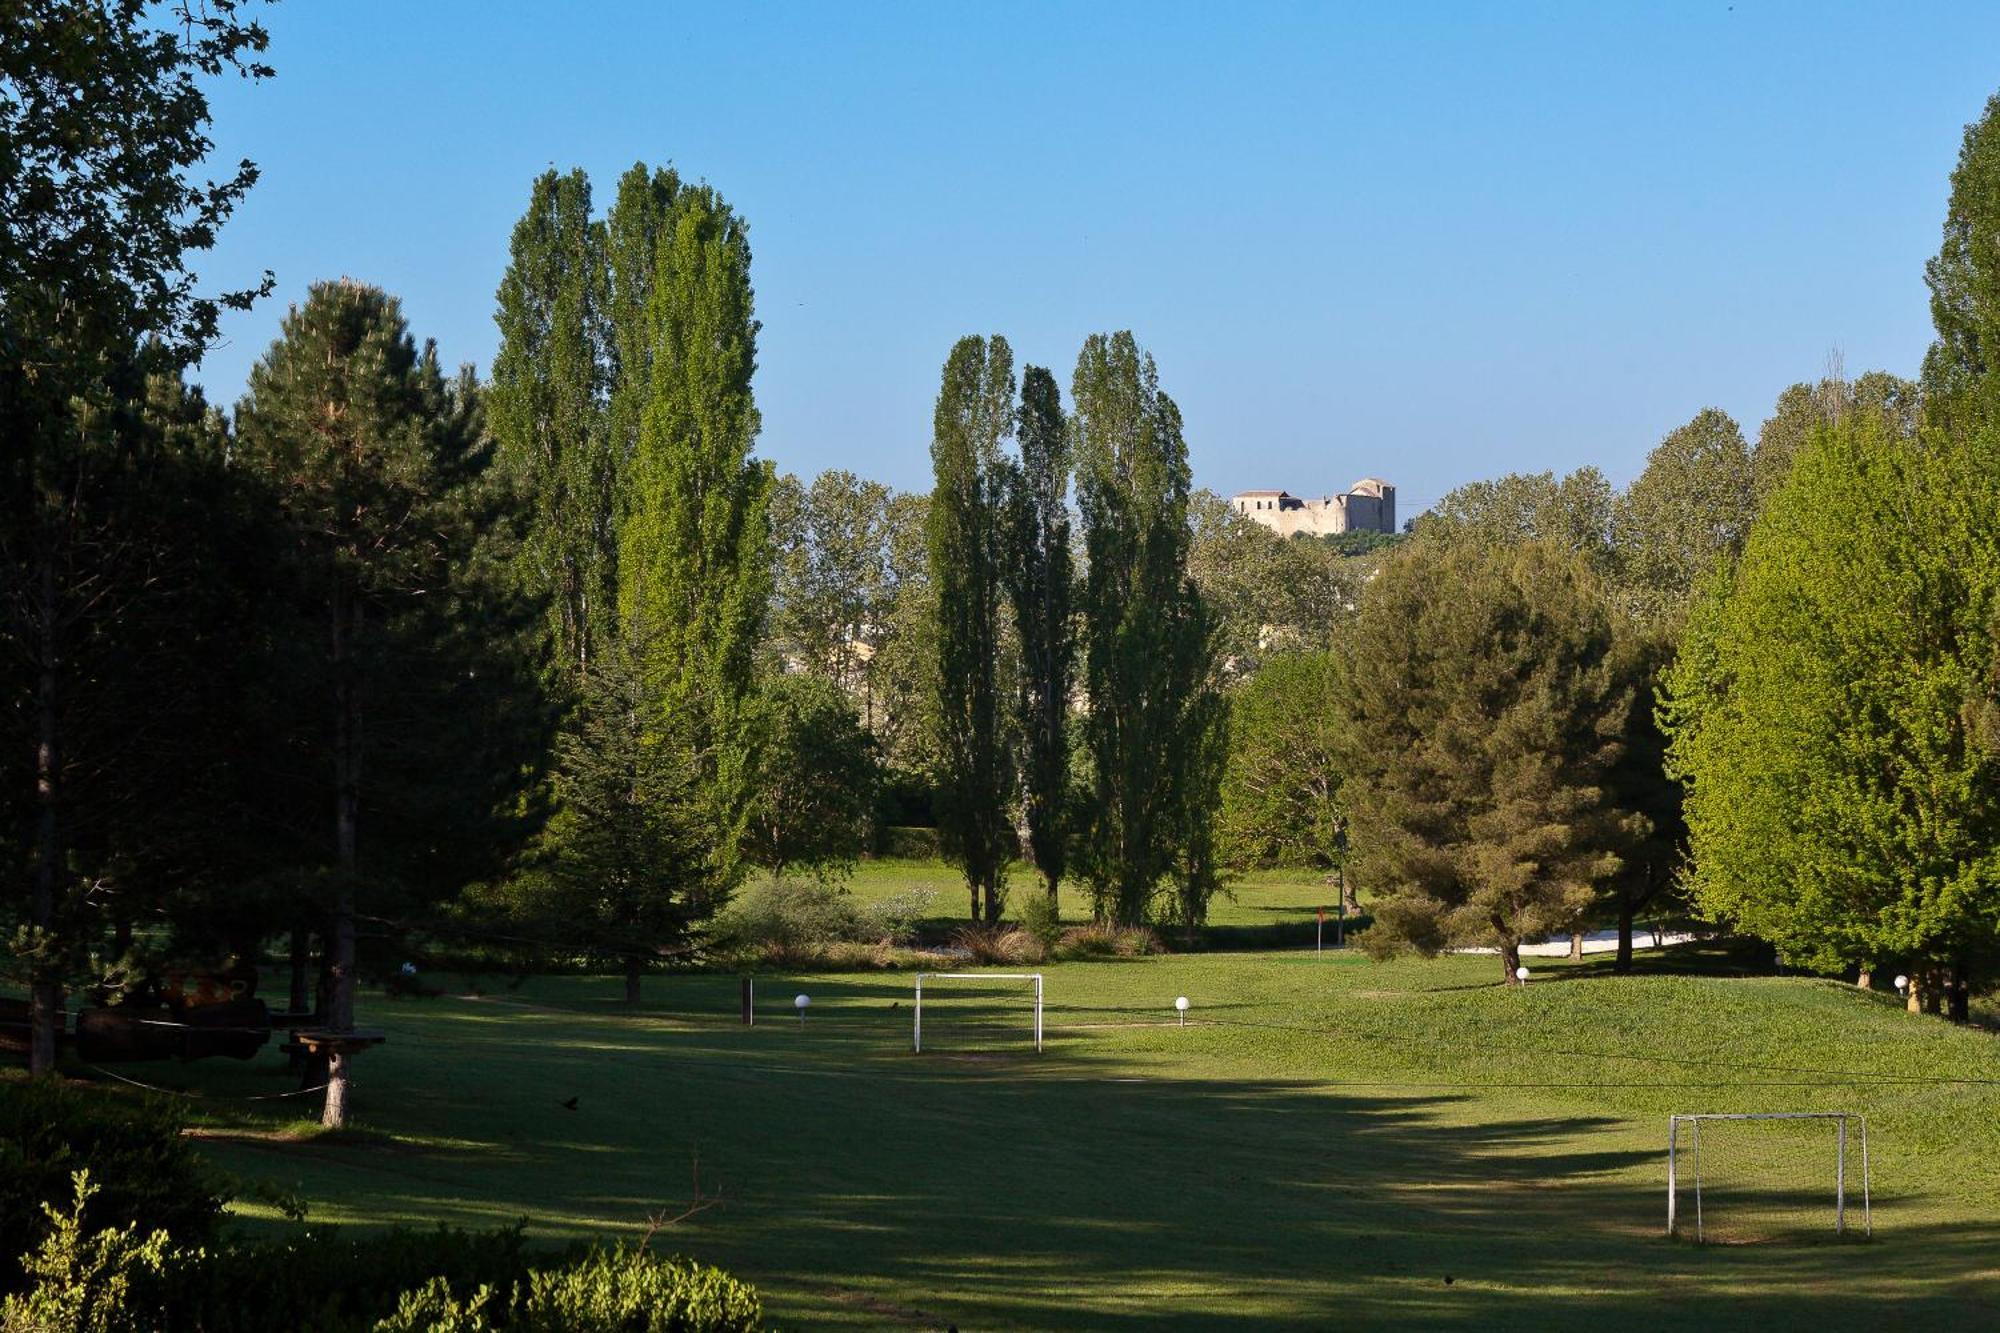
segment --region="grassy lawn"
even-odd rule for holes
[[[1336,889],[1315,872],[1303,870],[1254,871],[1232,882],[1211,904],[1209,927],[1214,943],[1242,947],[1310,943],[1316,909],[1324,904],[1328,911],[1326,938],[1330,946],[1335,937]],[[968,895],[958,870],[940,861],[883,859],[860,862],[847,885],[858,897],[873,900],[918,890],[933,893],[928,923],[940,929],[965,922],[969,911]],[[1088,888],[1079,882],[1066,882],[1059,891],[1064,919],[1080,923],[1090,920]],[[1026,895],[1039,891],[1040,882],[1031,868],[1018,863],[1011,869],[1009,917]]]
[[[479,997],[367,1002],[361,1020],[392,1038],[357,1064],[359,1134],[337,1141],[284,1137],[299,1103],[219,1101],[289,1086],[274,1052],[248,1065],[125,1066],[124,1073],[206,1091],[210,1151],[234,1173],[301,1191],[321,1221],[498,1223],[526,1214],[540,1237],[637,1235],[649,1214],[690,1207],[697,1156],[702,1190],[722,1201],[666,1229],[663,1242],[758,1283],[782,1327],[1247,1328],[1424,1322],[1469,1329],[1623,1323],[1629,1328],[1984,1327],[2000,1322],[2000,1068],[1992,1036],[1904,1016],[1890,1001],[1830,982],[1667,973],[1614,977],[1594,963],[1543,966],[1525,993],[1492,987],[1493,959],[1375,964],[1355,955],[1200,953],[1048,967],[1047,1053],[911,1056],[906,976],[763,977],[757,1027],[735,1024],[736,980],[715,974],[648,979],[648,1010],[625,1014],[613,979],[547,978]],[[1876,1239],[1699,1247],[1662,1238],[1665,1115],[1676,1110],[1855,1109],[1871,1117]],[[798,989],[814,996],[804,1028],[788,1012]],[[1187,994],[1195,1023],[1173,1027],[1170,1005]],[[242,1204],[253,1225],[279,1225],[261,1205]]]

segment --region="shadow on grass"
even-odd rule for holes
[[[1878,1205],[1876,1243],[1697,1246],[1663,1240],[1663,1163],[1650,1131],[1601,1114],[1541,1115],[1459,1091],[1361,1092],[1303,1080],[1188,1077],[1185,1060],[1148,1055],[1154,1035],[1052,1031],[1045,1056],[910,1055],[906,981],[816,977],[808,1023],[650,1025],[520,1011],[516,1025],[450,1022],[455,1005],[391,1015],[420,1028],[362,1063],[355,1092],[363,1124],[415,1141],[455,1134],[492,1142],[493,1153],[442,1151],[364,1162],[259,1143],[255,1155],[337,1216],[370,1221],[504,1222],[525,1212],[544,1237],[630,1234],[698,1188],[723,1201],[661,1242],[759,1283],[784,1327],[1195,1329],[1422,1325],[1451,1328],[1570,1327],[1619,1321],[1631,1327],[1976,1327],[1994,1324],[1996,1224],[1897,1223],[1898,1204]],[[1281,1070],[1295,1048],[1271,1033],[1266,1064]],[[774,978],[769,992],[789,1000],[791,979]]]

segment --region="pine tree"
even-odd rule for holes
[[[1498,947],[1505,979],[1512,982],[1521,942],[1574,927],[1622,865],[1622,852],[1640,831],[1636,821],[1608,799],[1607,788],[1622,752],[1633,695],[1605,588],[1575,554],[1535,541],[1517,546],[1406,546],[1369,586],[1340,661],[1339,692],[1346,703],[1335,740],[1352,827],[1355,871],[1378,896],[1367,943],[1378,952],[1474,945]]]
[[[620,337],[619,387],[629,387],[638,359],[646,362],[644,409],[630,469],[629,510],[623,526],[619,569],[621,618],[636,618],[648,626],[647,670],[655,672],[659,706],[696,757],[706,818],[724,832],[717,870],[725,881],[740,871],[736,855],[750,792],[754,655],[762,633],[771,583],[768,516],[769,468],[751,455],[760,422],[752,394],[756,335],[746,226],[712,188],[704,186],[680,189],[658,237],[641,339],[629,339],[619,304],[630,296],[613,283],[614,326]],[[623,233],[614,214],[612,254],[617,264]]]
[[[617,547],[616,518],[623,462],[612,447],[604,403],[606,386],[604,227],[591,219],[591,185],[581,170],[559,175],[551,169],[534,180],[528,208],[513,230],[510,264],[500,286],[495,319],[501,334],[487,404],[501,466],[511,478],[528,512],[522,555],[524,586],[546,602],[555,661],[568,682],[587,667],[596,645],[614,632]]]
[[[972,920],[999,921],[1004,902],[1004,871],[1013,854],[1014,831],[1007,808],[1012,786],[1006,712],[1001,695],[1002,525],[1005,487],[1000,448],[1013,433],[1015,382],[1011,350],[1004,338],[962,337],[946,360],[935,411],[932,456],[935,476],[926,529],[937,641],[934,718],[940,760],[939,829],[947,853],[958,861],[968,887]]]
[[[1216,629],[1188,573],[1190,472],[1178,408],[1160,389],[1154,364],[1127,331],[1087,339],[1073,377],[1071,425],[1087,570],[1080,601],[1087,711],[1083,736],[1092,761],[1092,821],[1087,868],[1098,912],[1126,925],[1147,921],[1161,882],[1191,862],[1183,856],[1194,821],[1211,816],[1219,796],[1219,766],[1209,762],[1223,714],[1212,698],[1217,690]]]
[[[558,743],[554,786],[558,808],[516,894],[524,923],[542,938],[560,941],[623,968],[627,1004],[638,1005],[645,965],[655,959],[685,959],[698,929],[716,910],[726,878],[718,869],[726,851],[702,791],[703,780],[690,739],[674,733],[678,718],[663,707],[643,625],[634,625],[631,636],[614,639],[585,674],[574,716]]]
[[[71,725],[93,711],[85,645],[100,637],[132,570],[110,565],[137,551],[97,503],[106,475],[118,472],[125,449],[100,426],[107,404],[131,397],[112,383],[146,346],[173,371],[191,363],[213,339],[222,309],[246,307],[270,286],[205,298],[190,267],[258,177],[249,161],[214,182],[192,174],[211,156],[210,109],[202,78],[232,72],[254,79],[268,76],[266,31],[243,17],[241,0],[215,0],[187,27],[151,5],[32,0],[0,8],[0,292],[0,589],[8,597],[4,658],[19,665],[0,687],[0,712],[26,721],[15,753],[0,768],[22,791],[24,899],[31,1011],[30,1070],[53,1070],[61,1005],[61,955],[77,953],[83,942],[63,929],[81,882],[70,844]]]
[[[1029,366],[1024,374],[1017,428],[1020,462],[1007,500],[1005,573],[1020,649],[1018,706],[1024,753],[1023,801],[1029,848],[1050,900],[1055,901],[1066,868],[1070,805],[1070,738],[1068,725],[1074,674],[1075,633],[1072,621],[1074,578],[1068,506],[1070,453],[1056,378],[1044,368]]]
[[[305,769],[273,777],[331,816],[309,864],[323,882],[330,987],[327,1020],[338,1031],[353,1026],[356,911],[421,882],[452,888],[468,854],[490,859],[506,848],[489,821],[515,797],[522,756],[497,752],[498,721],[530,687],[524,675],[510,676],[498,650],[518,640],[496,591],[498,561],[482,558],[478,535],[490,522],[481,488],[490,451],[480,433],[476,392],[468,377],[446,380],[430,347],[419,354],[395,300],[374,287],[344,281],[315,285],[284,321],[282,335],[253,370],[249,390],[238,411],[237,457],[274,497],[284,548],[285,602],[267,609],[286,693],[297,708],[284,746]],[[347,1062],[336,1056],[329,1072],[326,1122],[341,1123],[347,1098]]]

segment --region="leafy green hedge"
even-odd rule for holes
[[[146,1233],[163,1229],[177,1246],[198,1245],[213,1238],[228,1194],[226,1180],[211,1168],[182,1132],[183,1118],[170,1099],[130,1096],[44,1078],[0,1077],[0,1293],[18,1288],[23,1278],[14,1257],[32,1249],[50,1230],[42,1204],[72,1198],[72,1172],[88,1167],[96,1187],[82,1222],[92,1232],[134,1222]]]
[[[877,853],[880,857],[892,859],[927,860],[941,859],[942,853],[938,830],[933,827],[899,826],[883,826],[877,841]]]
[[[743,1333],[763,1327],[761,1302],[755,1290],[719,1270],[680,1259],[664,1259],[638,1250],[595,1250],[573,1264],[534,1272],[504,1296],[483,1285],[461,1300],[442,1278],[404,1296],[396,1312],[376,1325],[376,1333],[487,1333],[504,1329],[509,1333]]]

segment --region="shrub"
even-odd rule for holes
[[[141,1241],[135,1223],[87,1230],[84,1218],[97,1191],[87,1169],[78,1169],[72,1177],[72,1204],[68,1210],[43,1204],[44,1232],[40,1244],[22,1258],[29,1287],[0,1301],[0,1333],[148,1333],[159,1325],[156,1289],[170,1267],[185,1261],[185,1255],[171,1247],[167,1233],[156,1229]]]
[[[884,858],[933,861],[942,858],[942,850],[937,828],[931,827],[900,826],[884,826],[878,840],[878,855]]]
[[[594,1251],[578,1264],[531,1274],[525,1292],[519,1293],[508,1329],[526,1333],[727,1333],[762,1328],[762,1303],[755,1289],[712,1267],[623,1248]]]
[[[578,1261],[531,1273],[502,1301],[489,1286],[479,1286],[465,1301],[454,1297],[450,1283],[440,1278],[404,1295],[395,1313],[376,1324],[375,1333],[599,1333],[735,1333],[762,1328],[762,1307],[755,1289],[714,1268],[679,1259],[664,1259],[640,1250],[593,1250]]]
[[[1118,927],[1105,922],[1066,929],[1055,953],[1062,959],[1082,959],[1145,956],[1164,951],[1160,939],[1151,930],[1143,927]]]
[[[1016,913],[1019,926],[1039,943],[1044,954],[1052,952],[1062,938],[1063,929],[1056,900],[1047,893],[1035,892],[1026,895]]]
[[[934,895],[928,890],[915,890],[873,903],[865,903],[840,886],[809,880],[774,879],[755,885],[739,896],[717,919],[710,939],[724,954],[757,957],[780,963],[811,963],[839,944],[903,943],[912,936],[917,922],[927,913]]]
[[[1046,951],[1038,939],[1022,928],[996,924],[980,924],[961,927],[952,936],[953,946],[966,952],[973,961],[984,964],[1022,964],[1042,961]]]
[[[80,1223],[93,1232],[132,1224],[163,1231],[177,1245],[197,1245],[213,1237],[228,1192],[224,1181],[201,1158],[193,1142],[183,1136],[180,1110],[166,1098],[124,1096],[48,1079],[0,1079],[0,1261],[31,1250],[50,1232],[50,1214],[42,1207],[47,1201],[72,1197],[74,1172],[88,1168],[91,1186]],[[0,1262],[0,1291],[16,1288],[22,1276],[11,1263]]]

